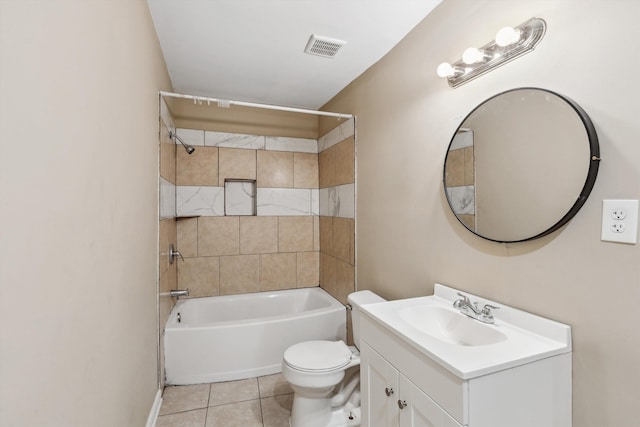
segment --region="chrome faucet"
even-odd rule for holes
[[[173,297],[177,298],[182,297],[189,296],[189,289],[184,289],[186,290],[170,290],[170,296]]]
[[[453,307],[459,310],[463,314],[467,315],[467,316],[482,322],[491,324],[494,323],[494,318],[492,309],[498,309],[500,308],[486,303],[481,310],[478,306],[478,302],[471,303],[470,299],[465,295],[459,292],[458,295],[463,298],[457,300],[453,303]]]
[[[180,252],[181,251],[176,250],[173,244],[170,244],[169,249],[168,255],[169,263],[173,265],[174,260],[178,257],[184,262],[184,258]]]

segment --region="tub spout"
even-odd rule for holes
[[[189,290],[187,289],[183,290],[171,290],[170,292],[170,296],[173,297],[178,298],[182,296],[182,297],[189,296]]]

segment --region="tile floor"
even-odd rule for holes
[[[289,427],[289,417],[294,394],[287,382],[280,373],[256,378],[218,383],[181,386],[168,386],[164,389],[162,406],[155,427]]]

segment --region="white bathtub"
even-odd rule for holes
[[[312,339],[344,340],[346,333],[346,311],[344,305],[319,288],[299,289],[179,300],[171,312],[164,333],[166,383],[176,385],[205,383],[248,378],[280,372],[283,353],[286,348],[296,343]]]

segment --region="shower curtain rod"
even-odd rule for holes
[[[240,101],[228,100],[199,96],[160,91],[160,95],[176,98],[180,98],[193,100],[195,102],[217,103],[219,107],[227,108],[231,105],[236,105],[241,106],[258,108],[291,112],[306,114],[310,114],[322,116],[335,117],[339,119],[349,119],[354,116],[351,114],[335,113],[322,111],[305,109],[281,106],[248,102]]]

